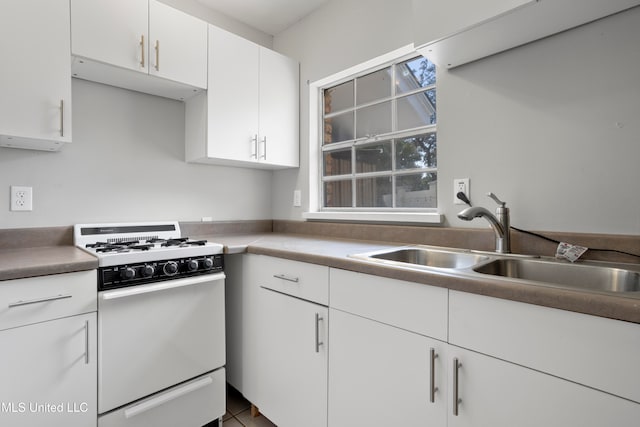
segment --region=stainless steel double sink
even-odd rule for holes
[[[427,271],[439,271],[466,277],[473,276],[477,278],[491,276],[518,282],[613,294],[628,297],[640,298],[640,265],[581,261],[575,263],[549,258],[532,257],[524,255],[494,253],[416,245],[359,254],[349,255],[353,258],[398,268],[417,269]]]

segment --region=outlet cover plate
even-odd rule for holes
[[[33,211],[32,198],[32,187],[20,186],[11,186],[10,189],[11,200],[10,201],[10,211]]]
[[[463,192],[467,197],[470,200],[469,178],[463,178],[461,179],[454,179],[454,189],[453,196],[454,204],[459,205],[464,205],[465,203],[461,200],[457,198],[457,192]]]

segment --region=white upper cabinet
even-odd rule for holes
[[[74,55],[80,56],[116,66],[142,72],[148,72],[148,0],[71,0],[72,26],[72,51]]]
[[[504,51],[613,14],[640,4],[640,0],[556,0],[552,1],[536,0],[491,0],[480,2],[457,0],[442,2],[434,2],[426,0],[413,0],[413,16],[414,44],[420,53],[440,67],[451,68]]]
[[[207,88],[207,23],[170,7],[155,0],[149,0],[149,73],[161,77],[171,80],[185,83],[192,86],[203,88]]]
[[[259,81],[257,77],[259,66],[259,46],[235,35],[211,26],[209,33],[209,44],[210,48],[209,65],[210,85],[208,91],[208,117],[207,117],[209,141],[201,143],[207,145],[207,151],[210,156],[239,161],[257,160],[257,143],[259,120],[259,107],[258,103]]]
[[[186,103],[186,161],[195,162],[272,169],[298,167],[299,163],[299,114],[298,110],[299,78],[298,65],[296,61],[211,25],[209,31],[208,93],[194,96]]]
[[[207,23],[155,0],[71,0],[71,50],[74,57],[72,67],[73,76],[129,89],[182,100],[207,87]],[[150,74],[161,79],[149,78]]]
[[[67,0],[3,0],[0,4],[0,54],[2,61],[0,68],[0,146],[55,151],[59,150],[64,144],[71,141],[71,89],[69,17],[69,4]]]
[[[259,161],[268,164],[295,167],[299,165],[298,135],[299,131],[298,124],[299,98],[298,94],[299,70],[297,62],[274,51],[260,47],[259,104],[260,117],[259,126]]]

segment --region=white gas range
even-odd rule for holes
[[[74,244],[98,258],[98,427],[167,426],[199,427],[221,419],[226,409],[225,391],[224,282],[223,245],[181,237],[179,222],[79,224],[74,227]]]

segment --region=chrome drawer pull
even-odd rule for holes
[[[430,402],[433,403],[435,402],[435,393],[439,390],[435,385],[435,359],[439,357],[435,352],[435,348],[430,348]]]
[[[8,308],[12,308],[22,306],[39,303],[43,303],[53,301],[70,298],[73,296],[68,294],[64,295],[60,294],[55,296],[36,299],[30,300],[20,300],[13,303],[8,303]]]
[[[252,149],[251,154],[251,158],[253,158],[257,160],[258,142],[258,136],[256,133],[251,139]]]
[[[159,71],[159,51],[160,49],[159,44],[159,40],[156,40],[155,49],[156,58],[156,62],[155,67],[156,71]]]
[[[315,313],[315,352],[319,354],[320,348],[320,346],[324,345],[324,343],[320,341],[319,324],[319,322],[325,320],[321,317],[319,313]]]
[[[59,107],[60,113],[60,137],[64,137],[64,100],[62,99],[61,98]]]
[[[141,68],[145,68],[145,54],[144,39],[144,35],[141,35],[140,42],[139,44],[141,49],[141,59],[140,64]]]
[[[264,136],[262,141],[263,143],[264,150],[263,151],[263,155],[260,156],[260,158],[266,160],[267,158],[267,138],[268,137]]]
[[[458,360],[458,358],[454,358],[453,361],[453,415],[458,416],[459,403],[460,404],[462,399],[459,399],[459,388],[458,379],[459,369],[462,364]]]
[[[276,278],[296,283],[300,282],[298,277],[290,277],[283,274],[274,274],[273,277]]]
[[[89,364],[90,361],[89,356],[90,341],[89,338],[90,338],[89,333],[89,321],[87,320],[84,327],[85,331],[85,364]]]

